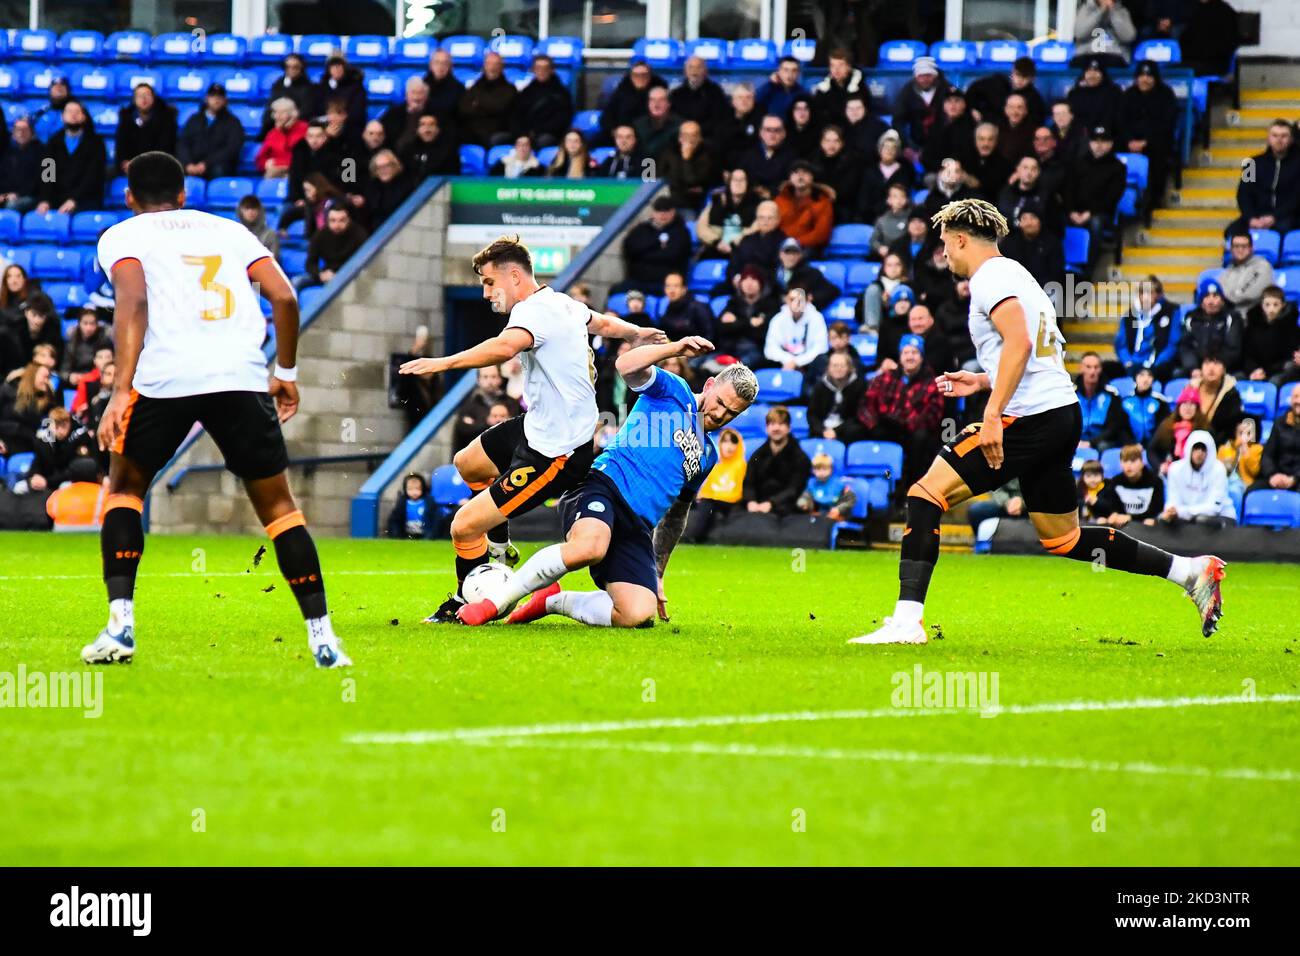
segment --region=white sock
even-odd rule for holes
[[[110,601],[110,613],[108,625],[109,633],[118,634],[126,627],[134,627],[133,599],[115,599]]]
[[[498,560],[505,556],[510,546],[510,541],[508,540],[504,543],[497,543],[489,539],[488,544],[488,549],[489,559]]]
[[[337,639],[333,631],[329,616],[327,614],[321,617],[306,619],[306,623],[309,639],[309,644],[314,648],[324,644],[333,645],[337,643]]]
[[[541,549],[528,559],[507,582],[485,595],[499,609],[510,606],[525,596],[546,587],[562,578],[568,571],[561,557],[562,545],[556,544]]]
[[[922,602],[898,600],[892,619],[905,623],[921,624],[923,617],[924,606]]]
[[[583,592],[563,591],[547,598],[546,605],[548,612],[559,614],[589,625],[608,627],[612,626],[612,618],[613,604],[612,599],[605,591],[593,591]]]
[[[1185,588],[1189,587],[1193,584],[1201,569],[1201,559],[1175,555],[1172,562],[1167,578]]]

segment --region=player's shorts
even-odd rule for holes
[[[611,583],[620,582],[638,585],[658,594],[658,576],[653,544],[653,532],[644,519],[631,510],[613,482],[602,472],[592,471],[580,485],[561,499],[559,508],[565,535],[580,518],[595,518],[607,524],[611,532],[609,547],[603,559],[590,568],[590,575],[597,586],[603,590]]]
[[[524,414],[491,427],[481,434],[480,440],[485,453],[497,468],[498,476],[490,486],[490,494],[498,509],[507,517],[525,514],[549,498],[557,497],[574,488],[587,476],[595,456],[594,445],[589,442],[563,456],[551,457],[538,452],[528,444],[524,431]]]
[[[111,450],[129,459],[148,474],[153,475],[172,458],[196,422],[202,425],[221,451],[227,468],[242,480],[256,480],[274,476],[288,468],[288,456],[273,400],[267,392],[229,391],[171,398],[150,398],[133,391],[122,419],[121,430]]]
[[[953,468],[975,495],[995,490],[1013,479],[1018,479],[1027,512],[1046,514],[1063,514],[1075,511],[1078,507],[1077,486],[1072,464],[1082,430],[1081,410],[1077,402],[1066,406],[1019,418],[1003,417],[1003,465],[997,471],[990,467],[979,445],[980,422],[967,426],[956,439],[941,449],[939,456]]]

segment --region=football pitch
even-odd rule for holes
[[[926,617],[944,636],[923,647],[846,646],[894,606],[897,553],[681,547],[668,570],[671,623],[634,631],[599,630],[552,618],[527,627],[421,625],[451,587],[449,542],[319,541],[333,620],[357,666],[343,672],[315,670],[295,604],[269,553],[253,567],[262,538],[149,537],[136,600],[138,655],[135,664],[86,669],[77,656],[106,620],[97,537],[3,533],[0,537],[0,678],[11,692],[0,714],[0,865],[1285,865],[1300,859],[1300,630],[1294,618],[1296,569],[1266,564],[1230,566],[1220,633],[1204,640],[1193,605],[1172,585],[1057,559],[941,556]],[[15,704],[19,673],[103,675],[95,710]],[[566,578],[566,587],[591,588],[585,572]]]

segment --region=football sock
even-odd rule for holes
[[[546,605],[548,612],[559,614],[589,625],[608,627],[612,626],[613,600],[605,591],[578,592],[562,591],[547,598]]]
[[[144,544],[142,517],[143,501],[133,495],[115,494],[107,497],[106,506],[101,528],[101,548],[103,575],[110,604],[110,631],[118,634],[124,626],[134,626],[132,601],[138,567]]]
[[[1079,561],[1100,562],[1102,567],[1137,574],[1164,577],[1179,580],[1172,575],[1174,555],[1132,537],[1117,529],[1100,526],[1085,526],[1056,538],[1042,540],[1043,546],[1052,553]]]
[[[469,543],[453,542],[456,553],[457,596],[461,596],[460,587],[466,577],[475,567],[488,563],[488,538],[481,534],[477,539]]]
[[[500,559],[505,555],[510,543],[509,519],[487,531],[489,557],[493,559]]]
[[[1199,575],[1201,568],[1201,559],[1196,558],[1173,555],[1167,578],[1185,588],[1190,588]]]
[[[499,610],[515,603],[526,595],[542,589],[559,580],[569,571],[561,556],[563,545],[556,544],[541,549],[530,557],[519,569],[494,591],[486,595]]]
[[[900,590],[895,616],[905,620],[921,620],[919,609],[924,603],[933,571],[938,558],[940,540],[939,527],[943,510],[930,499],[910,494],[907,500],[908,512],[907,526],[902,540],[899,572]]]
[[[324,618],[327,613],[325,590],[317,551],[312,538],[305,525],[305,518],[299,509],[272,521],[265,529],[273,544],[279,568],[299,604],[303,617],[308,620]]]
[[[308,618],[306,622],[310,645],[313,649],[324,644],[337,647],[338,640],[333,631],[329,616],[327,614],[320,617]]]

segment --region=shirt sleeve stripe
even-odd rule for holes
[[[130,256],[125,256],[113,262],[110,268],[110,273],[120,265],[129,261],[133,261],[142,264],[138,257]]]

